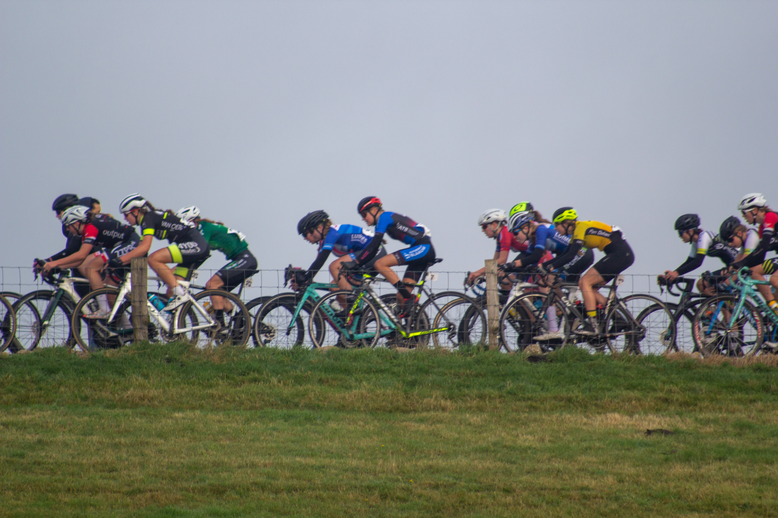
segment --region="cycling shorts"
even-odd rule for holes
[[[408,265],[404,274],[404,279],[412,279],[415,281],[420,281],[422,275],[436,258],[435,250],[431,243],[412,246],[414,247],[394,252],[394,255],[397,260],[399,265]]]
[[[631,248],[625,240],[610,243],[605,249],[606,255],[592,267],[602,276],[605,281],[609,281],[632,265],[634,261],[634,255]]]
[[[385,247],[381,246],[375,256],[369,261],[360,267],[363,270],[369,271],[374,269],[374,265],[377,260],[387,255]],[[349,257],[352,261],[356,261],[356,253],[350,253]]]
[[[118,244],[109,251],[103,250],[94,254],[102,259],[104,263],[108,263],[112,259],[121,257],[133,250],[140,244],[140,240],[136,233],[132,233],[130,238],[123,242]],[[115,282],[120,283],[125,279],[126,274],[130,271],[131,267],[130,262],[122,267],[112,268],[105,274],[112,278]]]
[[[171,256],[173,262],[185,267],[206,260],[209,256],[209,252],[208,247],[197,241],[188,241],[190,242],[174,243],[167,247],[170,252]]]
[[[563,275],[560,275],[561,279],[567,282],[577,282],[581,274],[587,270],[594,262],[594,254],[593,249],[589,248],[584,254],[578,255],[570,262],[563,266],[560,272]]]
[[[771,275],[778,271],[778,257],[774,257],[762,263],[762,268],[764,273]]]
[[[223,267],[215,274],[222,280],[224,284],[221,288],[228,291],[232,291],[250,277],[257,273],[257,260],[250,251],[247,249],[238,254],[232,261]]]

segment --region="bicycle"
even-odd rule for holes
[[[700,303],[707,299],[708,295],[691,293],[696,279],[678,277],[670,282],[658,279],[661,294],[666,289],[669,294],[676,297],[680,296],[680,300],[676,303],[667,302],[663,303],[673,314],[676,332],[672,340],[671,346],[667,351],[673,350],[677,352],[692,353],[698,351],[692,336],[692,328],[694,316]],[[646,309],[646,313],[651,313],[655,311],[664,311],[660,306],[653,306]],[[674,291],[673,287],[679,288],[679,292]],[[665,335],[665,339],[671,338]]]
[[[716,354],[739,357],[755,355],[760,351],[767,330],[773,340],[778,320],[778,316],[762,299],[755,287],[760,284],[768,285],[769,281],[758,281],[750,278],[751,272],[746,268],[741,268],[733,278],[732,289],[738,293],[715,295],[699,305],[693,321],[693,340],[704,357]],[[766,329],[762,315],[766,315],[771,325],[769,330]]]
[[[14,305],[17,315],[17,320],[22,324],[17,330],[17,339],[20,347],[28,351],[34,350],[38,347],[51,347],[60,346],[71,347],[75,344],[72,326],[72,314],[73,310],[81,298],[76,287],[77,283],[89,285],[88,279],[77,277],[70,277],[70,271],[55,268],[47,275],[43,275],[35,268],[34,273],[35,281],[40,277],[47,284],[53,287],[53,290],[38,290],[25,294]],[[42,261],[36,259],[36,263],[43,265]]]
[[[368,273],[362,273],[363,279],[357,291],[344,290],[329,293],[320,299],[314,307],[309,318],[309,330],[312,342],[318,347],[333,345],[349,347],[371,347],[380,346],[419,348],[427,346],[431,336],[434,348],[453,349],[466,344],[478,344],[484,341],[486,329],[485,318],[473,299],[455,291],[457,298],[448,301],[441,307],[437,301],[451,296],[451,292],[445,292],[435,295],[424,285],[429,271],[425,270],[418,282],[407,287],[419,289],[407,311],[397,305],[395,294],[379,295],[372,286],[380,280]],[[330,302],[339,296],[345,296],[348,302],[345,310],[339,311],[331,306]],[[459,326],[464,315],[470,315],[476,311],[478,325]],[[429,321],[430,307],[436,310],[431,327]],[[423,293],[427,298],[423,304],[418,304]],[[438,259],[430,265],[439,263],[443,259]]]
[[[672,343],[675,332],[674,317],[660,299],[646,294],[634,294],[620,299],[616,289],[623,283],[624,277],[620,274],[608,285],[608,293],[605,306],[597,309],[598,315],[597,335],[592,336],[575,333],[586,318],[586,310],[577,297],[577,283],[568,283],[557,280],[552,284],[548,293],[527,293],[515,299],[505,306],[500,317],[500,332],[503,345],[509,351],[519,351],[536,342],[544,352],[571,344],[588,348],[595,352],[609,351],[613,354],[627,352],[636,354],[664,352]],[[557,318],[556,325],[563,337],[540,341],[536,338],[549,329],[548,318]],[[645,311],[655,304],[661,311]],[[562,294],[567,289],[567,295]]]
[[[205,289],[193,296],[189,288],[201,288],[181,279],[177,283],[185,289],[185,302],[171,311],[164,311],[164,306],[167,302],[164,296],[152,293],[147,298],[146,302],[149,314],[149,341],[170,342],[174,340],[181,340],[201,348],[228,343],[239,346],[245,346],[250,336],[251,317],[243,302],[234,294],[220,289]],[[131,273],[127,273],[120,288],[107,286],[93,291],[76,304],[72,317],[73,330],[81,330],[74,335],[76,342],[84,352],[106,348],[118,348],[133,341],[132,306],[129,296],[131,292]],[[212,295],[226,298],[233,306],[232,311],[224,311],[225,322],[219,322],[206,303]],[[110,313],[103,318],[97,317],[99,310],[98,296],[107,295],[110,305]],[[155,296],[161,300],[158,307],[151,300]]]
[[[297,285],[295,281],[296,273],[302,271],[289,265],[284,271],[284,286],[293,285],[297,288],[294,293],[282,293],[270,298],[261,306],[254,320],[252,337],[258,346],[282,348],[286,349],[297,346],[314,347],[313,342],[307,342],[305,325],[308,319],[303,314],[309,315],[315,303],[321,298],[318,291],[337,289],[337,284],[329,283],[309,283],[305,285]]]

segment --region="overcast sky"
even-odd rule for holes
[[[529,200],[547,217],[558,207],[572,204],[582,217],[621,226],[637,257],[629,273],[653,273],[677,267],[690,250],[673,231],[674,218],[689,211],[701,214],[704,229],[716,230],[746,192],[760,191],[778,207],[778,2],[772,1],[309,1],[0,1],[0,209],[5,225],[0,266],[28,266],[34,257],[47,257],[65,245],[50,205],[63,191],[94,196],[115,216],[120,199],[138,191],[158,207],[175,209],[196,203],[205,215],[244,232],[263,269],[310,265],[316,250],[296,234],[296,223],[307,211],[326,209],[337,223],[363,224],[355,210],[358,200],[367,195],[381,196],[387,210],[403,213],[430,227],[442,270],[463,271],[479,268],[495,249],[476,224],[481,212]],[[206,267],[221,268],[225,257],[217,251]],[[707,269],[720,267],[717,260],[708,258]]]

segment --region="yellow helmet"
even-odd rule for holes
[[[576,211],[571,207],[563,207],[556,210],[553,216],[552,222],[556,224],[564,221],[571,220],[577,220],[578,216]]]

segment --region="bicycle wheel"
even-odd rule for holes
[[[70,298],[64,295],[55,303],[55,292],[47,290],[40,290],[26,294],[16,302],[17,324],[21,321],[25,326],[35,321],[40,323],[38,329],[23,329],[18,332],[36,334],[35,338],[23,344],[26,350],[33,350],[37,348],[61,346],[72,347],[74,343],[71,327],[71,320],[74,305],[70,302]]]
[[[555,303],[555,310],[549,311],[548,300],[548,295],[541,293],[526,293],[509,302],[502,310],[499,323],[501,344],[509,352],[523,351],[529,345],[537,343],[543,352],[553,350],[563,345],[569,333],[569,326],[566,321],[564,310],[559,302]],[[563,338],[539,341],[534,338],[550,331],[549,318],[554,318],[557,330],[562,332]]]
[[[273,347],[288,349],[297,346],[313,347],[313,344],[306,340],[304,317],[301,311],[295,319],[294,315],[297,301],[295,295],[290,293],[285,293],[273,297],[261,306],[254,323],[254,335],[259,345],[266,347]]]
[[[73,311],[71,324],[76,344],[85,352],[90,352],[102,349],[114,349],[132,341],[133,337],[133,332],[130,301],[126,299],[116,299],[119,290],[114,287],[107,286],[91,292],[79,301]],[[100,311],[99,297],[106,296],[112,312],[114,304],[120,304],[113,319],[108,320],[108,315],[94,318]]]
[[[382,326],[379,321],[376,308],[363,296],[355,309],[354,303],[348,304],[345,310],[338,311],[331,306],[338,296],[351,298],[355,294],[350,289],[327,293],[311,309],[308,326],[310,338],[315,347],[322,347],[333,346],[346,348],[369,347],[374,347],[380,337]]]
[[[0,352],[4,352],[14,340],[16,331],[16,316],[12,304],[4,297],[0,295]]]
[[[463,296],[457,299],[449,300],[436,314],[432,324],[433,329],[448,327],[448,331],[433,333],[432,342],[435,348],[456,349],[461,345],[483,345],[486,341],[487,327],[485,315],[472,299]]]
[[[635,294],[622,298],[621,302],[635,319],[638,326],[635,330],[632,342],[633,352],[643,354],[663,354],[673,350],[676,334],[675,316],[665,303],[653,296],[642,294]]]
[[[173,331],[177,335],[200,348],[228,344],[241,347],[247,345],[251,332],[251,317],[245,305],[236,295],[226,291],[217,289],[201,291],[192,297],[196,303],[188,302],[181,307],[176,313],[178,320],[178,328]],[[232,310],[223,312],[223,321],[218,320],[209,300],[213,296],[222,297],[232,305]],[[179,330],[191,329],[193,322],[198,326],[205,325],[209,319],[215,323],[211,326],[183,333]]]
[[[11,305],[16,316],[16,329],[14,338],[5,351],[12,353],[16,353],[25,350],[31,350],[37,343],[40,333],[40,316],[32,303],[27,303],[25,311],[21,311],[17,304],[22,297],[20,294],[13,292],[0,292],[0,296],[4,297]]]
[[[260,296],[251,300],[245,304],[248,311],[251,316],[252,327],[251,340],[247,345],[250,347],[256,347],[261,345],[258,340],[254,332],[254,323],[261,308],[266,302],[273,297],[267,296]]]
[[[703,356],[707,357],[715,354],[738,357],[757,354],[763,341],[765,329],[762,316],[752,303],[747,300],[743,301],[743,306],[735,316],[740,297],[732,295],[718,295],[705,300],[699,306],[694,318],[693,327],[693,339]]]

